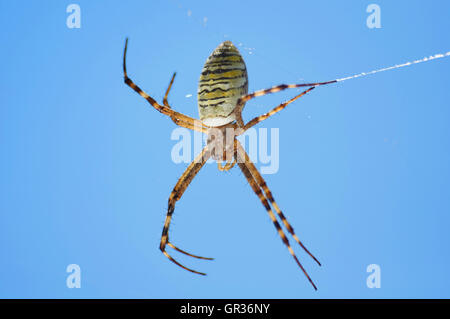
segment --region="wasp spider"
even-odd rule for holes
[[[187,252],[174,245],[169,239],[169,229],[176,202],[179,200],[193,179],[210,157],[216,160],[220,170],[225,171],[230,169],[237,163],[251,187],[262,203],[283,242],[288,248],[289,252],[315,289],[317,288],[298,259],[290,245],[289,241],[274,213],[272,207],[287,230],[298,244],[320,265],[319,261],[312,255],[295,234],[294,230],[280,209],[266,183],[236,137],[240,135],[253,126],[285,108],[289,104],[306,94],[318,86],[333,83],[337,81],[300,84],[280,85],[248,94],[248,80],[246,66],[242,57],[236,47],[229,41],[225,41],[218,46],[207,59],[200,77],[198,91],[198,108],[200,116],[200,121],[173,110],[169,104],[167,98],[176,74],[174,73],[164,97],[162,105],[158,103],[140,88],[128,77],[126,67],[127,39],[125,43],[123,62],[124,82],[152,105],[159,112],[170,117],[173,122],[182,127],[202,132],[208,135],[207,145],[188,167],[177,182],[169,197],[167,214],[162,233],[160,249],[165,256],[174,263],[184,269],[196,274],[205,275],[205,274],[189,268],[176,261],[166,250],[167,246],[181,253],[199,259],[212,260],[212,258],[198,256]],[[254,118],[245,125],[241,113],[246,102],[253,98],[287,89],[307,87],[306,90],[262,115]]]

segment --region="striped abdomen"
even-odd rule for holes
[[[246,66],[242,57],[236,47],[229,41],[225,41],[218,46],[208,58],[202,70],[199,82],[198,93],[198,105],[200,118],[206,126],[221,126],[234,121],[236,117],[232,113],[236,105],[237,100],[248,92],[248,80]]]

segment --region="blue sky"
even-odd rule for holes
[[[66,23],[68,1],[1,1],[0,6],[0,28],[2,64],[0,122],[0,298],[449,298],[450,190],[450,115],[449,102],[450,58],[438,60],[317,89],[258,127],[280,128],[280,168],[276,174],[264,176],[275,197],[301,239],[324,265],[319,268],[298,246],[294,248],[320,290],[313,290],[277,236],[265,210],[237,168],[223,174],[213,165],[205,165],[177,205],[170,236],[174,243],[194,253],[215,257],[214,261],[200,261],[176,255],[184,264],[208,273],[206,277],[195,276],[170,263],[158,249],[169,193],[188,164],[174,164],[170,154],[175,142],[169,138],[176,125],[156,111],[122,82],[121,61],[125,37],[129,37],[128,67],[131,78],[160,102],[173,71],[178,72],[169,101],[176,110],[197,118],[196,93],[198,77],[206,58],[218,44],[227,39],[238,45],[248,67],[250,91],[285,83],[324,81],[449,51],[448,32],[450,28],[448,1],[283,1],[282,6],[272,1],[77,1],[81,9],[81,29],[68,29]],[[244,120],[262,113],[298,92],[293,90],[248,102],[244,112]],[[66,266],[77,263],[81,269],[81,289],[66,288]],[[381,6],[381,29],[368,29],[366,7],[373,2]],[[381,266],[381,288],[368,289],[366,267],[372,263]]]

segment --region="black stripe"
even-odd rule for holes
[[[219,90],[223,92],[225,92],[235,89],[234,87],[227,89],[223,89],[220,87],[216,87],[218,88],[215,88],[211,90],[209,90],[205,89],[199,92],[198,91],[198,95],[200,95],[206,92],[209,93]]]
[[[199,102],[209,101],[221,99],[226,99],[231,97],[223,96],[221,96],[219,97],[210,98],[198,99]]]
[[[273,221],[273,223],[277,230],[282,230],[280,225],[277,221]]]
[[[212,54],[209,58],[209,59],[218,58],[228,57],[232,56],[236,56],[240,57],[242,56],[238,53],[235,53],[235,54],[227,52],[228,51],[224,51],[218,54]]]
[[[226,69],[218,68],[220,69],[212,70],[207,70],[202,72],[201,75],[206,76],[204,75],[213,74],[217,74],[224,73],[232,71],[238,71],[236,70],[244,71],[247,69],[245,68],[234,68]]]
[[[208,66],[224,65],[225,66],[239,64],[237,63],[245,65],[243,62],[233,61],[235,62],[227,62],[227,60],[223,60],[225,61],[207,61],[205,64],[204,68]]]
[[[236,87],[231,87],[228,89],[223,89],[220,87],[215,88],[211,90],[205,89],[201,90],[203,91],[198,92],[198,95],[200,95],[206,92],[210,93],[215,91],[220,90],[224,92],[227,92],[231,90],[238,90],[246,87],[247,85],[247,83],[244,83],[243,85]]]
[[[270,211],[271,209],[271,208],[268,202],[266,202],[268,201],[264,199],[263,204],[267,211]]]
[[[200,84],[199,87],[201,88],[206,87],[213,86],[221,84],[230,84],[230,81],[218,81],[220,82],[216,82],[212,84]],[[243,86],[242,84],[242,87],[248,84],[247,80]]]
[[[225,101],[222,101],[217,103],[211,104],[204,104],[198,103],[199,106],[203,108],[206,107],[215,107],[221,104],[225,103]]]
[[[269,89],[264,90],[264,93],[269,93],[273,90],[278,90],[276,89],[283,90],[284,90],[288,88],[288,85],[284,84],[283,84],[276,86]]]
[[[241,75],[242,76],[230,77],[221,77],[214,79],[209,79],[201,80],[198,82],[202,83],[200,82],[205,82],[221,80],[228,80],[240,78],[246,78]],[[224,82],[227,83],[229,82]]]
[[[290,247],[289,241],[286,236],[283,232],[281,228],[281,227],[277,221],[275,221],[273,222],[275,226],[278,231],[281,231],[282,234],[279,234],[281,239],[286,246],[289,247]]]

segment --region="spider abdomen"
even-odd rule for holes
[[[225,125],[235,120],[235,116],[232,111],[235,109],[237,100],[248,92],[248,80],[246,66],[244,61],[237,48],[229,41],[225,41],[218,46],[208,58],[202,70],[199,82],[198,93],[198,105],[200,117],[204,124],[212,127]]]

